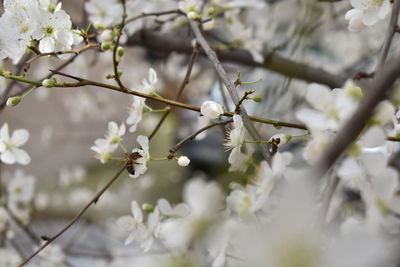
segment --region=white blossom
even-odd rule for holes
[[[1,161],[7,164],[12,164],[17,163],[25,165],[30,163],[30,156],[23,150],[18,147],[24,145],[27,141],[29,137],[29,132],[24,129],[18,129],[14,131],[10,138],[8,124],[6,123],[0,128],[0,151],[1,155],[0,157]]]

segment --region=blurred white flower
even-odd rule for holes
[[[189,215],[190,211],[190,209],[188,205],[184,203],[177,204],[176,206],[172,207],[168,200],[162,198],[158,200],[157,205],[162,215],[169,217],[177,218],[180,217],[185,217]]]
[[[27,141],[29,137],[29,132],[24,129],[18,129],[14,131],[10,138],[8,124],[6,123],[0,128],[0,152],[1,154],[0,158],[3,163],[10,164],[19,163],[24,165],[29,164],[31,160],[29,155],[23,150],[18,147],[24,145]]]
[[[390,12],[391,8],[391,4],[390,0],[351,0],[351,5],[357,10],[363,11],[362,12],[362,23],[368,26],[371,26],[386,18],[386,17]]]
[[[117,221],[117,225],[125,232],[129,234],[125,242],[125,246],[133,242],[134,241],[141,240],[144,236],[146,233],[146,227],[143,223],[143,214],[141,209],[136,201],[132,201],[131,206],[131,210],[132,216],[124,216],[120,217]]]
[[[34,195],[35,185],[35,179],[34,177],[30,175],[26,175],[22,170],[17,170],[7,186],[8,198],[12,201],[18,202],[21,203],[26,204],[32,201]]]

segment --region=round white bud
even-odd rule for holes
[[[100,34],[99,39],[102,42],[111,42],[113,40],[114,36],[114,35],[113,31],[112,31],[108,29],[106,30],[105,30]]]
[[[218,118],[222,113],[223,115],[223,109],[221,105],[213,101],[206,101],[201,105],[201,109],[200,110],[202,115],[210,119],[214,119]]]
[[[182,167],[185,167],[189,165],[190,161],[190,159],[186,156],[182,156],[178,158],[178,165]]]

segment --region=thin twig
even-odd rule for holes
[[[125,0],[121,0],[121,4],[123,9],[122,20],[118,28],[117,38],[114,45],[112,56],[113,67],[114,73],[114,78],[117,83],[122,90],[124,87],[120,79],[120,76],[118,70],[119,60],[121,60],[122,59],[117,60],[117,52],[119,45],[120,39],[123,33],[122,33],[124,26],[125,28],[125,23],[127,15],[126,10],[126,5]]]
[[[175,155],[175,154],[183,145],[192,140],[198,135],[207,130],[213,127],[220,125],[225,125],[233,122],[233,118],[229,120],[221,121],[213,123],[204,127],[200,129],[194,133],[185,138],[178,143],[169,150],[170,154],[168,156],[169,159],[172,159]]]
[[[31,259],[41,252],[41,251],[49,245],[65,232],[73,225],[77,222],[82,215],[88,210],[90,206],[97,203],[100,198],[107,189],[117,180],[121,173],[125,170],[125,166],[120,169],[110,181],[91,199],[69,223],[56,234],[52,237],[42,236],[42,240],[43,239],[47,241],[41,246],[32,254],[20,264],[19,263],[18,267],[21,267],[28,263]]]

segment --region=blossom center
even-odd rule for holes
[[[52,26],[48,26],[44,28],[44,31],[47,36],[49,36],[53,35],[54,31],[54,28]]]

